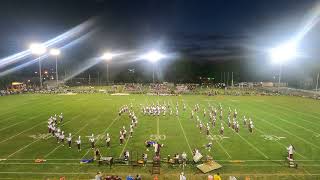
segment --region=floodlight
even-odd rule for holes
[[[142,58],[154,63],[155,62],[156,62],[165,57],[166,56],[161,53],[157,51],[153,50],[151,51],[146,54],[142,56]]]
[[[60,50],[58,49],[54,49],[54,48],[50,50],[50,54],[54,56],[56,56],[60,55]]]
[[[106,65],[107,63],[107,84],[109,84],[109,63],[107,62],[111,61],[114,56],[117,56],[115,54],[108,52],[107,52],[103,54],[101,58],[107,61]]]
[[[109,61],[112,60],[112,59],[115,55],[111,53],[107,52],[108,53],[104,53],[102,57],[102,59]]]
[[[33,54],[40,55],[45,53],[46,51],[46,47],[43,45],[39,43],[33,43],[30,45],[30,49]]]
[[[297,55],[297,43],[293,42],[289,42],[284,44],[283,44],[271,49],[270,51],[270,55],[272,62],[281,64],[296,57]]]

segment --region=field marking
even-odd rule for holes
[[[281,159],[282,160],[278,159],[215,159],[215,161],[224,162],[228,162],[232,163],[232,161],[245,161],[240,163],[253,162],[287,162],[287,160]],[[45,159],[48,161],[78,161],[82,159],[80,159]],[[3,160],[3,162],[10,161],[33,161],[36,159],[15,159],[11,158],[9,159]],[[304,160],[295,160],[295,162],[320,162],[320,160],[313,160],[308,159]],[[1,160],[0,163],[1,165]],[[315,163],[318,164],[320,163]]]
[[[231,130],[232,132],[236,134],[244,141],[250,146],[263,156],[264,158],[269,159],[269,157],[264,153],[248,141],[244,138],[238,133]],[[227,128],[228,126],[224,121],[223,119],[222,122],[222,123],[226,125]],[[228,127],[227,129],[229,129]]]
[[[303,170],[309,175],[311,175],[311,173],[304,168],[302,167],[315,167],[313,166],[307,165],[309,166],[298,166],[302,168],[302,170]],[[318,164],[317,166],[319,166]]]
[[[228,155],[229,158],[232,158],[231,155],[227,151],[222,145],[216,138],[215,140],[221,148]],[[208,103],[210,107],[211,106],[210,103]],[[210,132],[210,134],[213,134]],[[191,108],[189,108],[191,110]],[[210,123],[209,121],[208,122]],[[212,131],[212,130],[211,130]]]
[[[160,123],[159,120],[160,122],[158,115],[157,117],[157,134],[159,137],[160,133]]]
[[[132,136],[128,136],[128,139],[127,139],[125,144],[119,156],[120,159],[121,157],[121,156],[123,153],[131,137]],[[141,110],[140,112],[138,107],[139,116],[140,114],[142,116]],[[135,101],[135,99],[132,100]]]
[[[308,141],[307,141],[300,137],[295,135],[288,131],[280,127],[276,126],[271,123],[267,121],[263,118],[256,118],[259,119],[276,128],[282,131],[283,132],[284,132],[299,139],[304,142],[318,149],[320,149],[320,147],[315,145]],[[251,103],[247,103],[247,106],[251,106],[260,111],[262,112],[264,112],[259,109],[254,107],[256,106],[249,104]],[[256,115],[257,116],[251,116],[254,117],[260,117]],[[269,113],[265,113],[268,115],[269,115]]]
[[[315,145],[312,143],[308,141],[307,141],[304,139],[296,135],[295,135],[288,131],[280,127],[276,126],[271,123],[267,121],[263,118],[258,118],[265,122],[276,128],[281,130],[281,131],[285,132],[290,135],[295,137],[308,144],[318,149],[320,149],[320,147],[316,145]],[[261,112],[263,112],[262,110]],[[256,117],[258,117],[257,115]],[[249,106],[249,103],[248,104]]]
[[[24,134],[23,133],[35,128],[36,127],[45,123],[48,123],[44,121],[45,122],[41,122],[25,130],[20,132],[21,133],[15,134],[15,135],[1,141],[0,140],[0,144],[9,140],[16,137],[17,136],[22,135],[20,134]],[[74,117],[70,120],[62,124],[62,125],[66,125],[67,124],[71,121],[72,121],[72,119],[80,116],[80,114]]]
[[[69,165],[84,166],[78,162],[74,163],[62,163],[64,162],[50,163],[45,162],[43,163],[37,163],[33,162],[29,163],[18,163],[12,162],[14,163],[0,163],[0,165]],[[223,163],[219,163],[222,165],[226,166],[243,167],[287,167],[287,166],[279,164],[240,164],[242,163],[237,164]],[[298,165],[308,174],[312,174],[311,173],[307,171],[303,168],[301,167],[320,167],[320,164],[306,164],[302,165]],[[86,164],[86,166],[98,166],[95,164]]]
[[[175,117],[177,118],[181,129],[183,133],[185,139],[190,151],[191,155],[193,154],[192,149],[190,145],[189,141],[186,135],[180,120],[179,115]],[[170,100],[170,107],[174,107],[174,105],[171,99]],[[175,116],[174,113],[173,116]]]
[[[305,159],[306,159],[306,157],[299,153],[295,151],[295,155],[296,154],[301,157]],[[287,146],[283,144],[278,141],[274,141],[276,142],[286,148],[287,148]],[[264,134],[266,133],[262,131],[257,128],[254,129],[258,131],[262,134]]]
[[[7,159],[11,157],[17,153],[27,148],[33,144],[43,139],[38,139],[34,141],[33,141],[30,143],[24,146],[18,150],[11,154],[7,156]],[[69,120],[69,121],[63,124],[63,125],[68,123],[72,121],[73,120]],[[36,126],[43,124],[47,122],[42,122],[44,123],[40,123]],[[75,116],[74,119],[79,116],[81,116],[79,115],[77,116]]]
[[[98,172],[93,171],[95,172],[44,172],[26,171],[25,172],[19,171],[0,171],[0,174],[15,174],[34,175],[94,175]],[[305,174],[303,173],[225,173],[222,175],[229,176],[269,176],[267,177],[274,176],[320,176],[320,173]],[[176,175],[179,173],[171,173],[173,174],[166,173],[166,175]],[[129,173],[115,173],[118,174],[126,175]],[[204,177],[207,175],[203,175]],[[191,174],[190,172],[189,176]]]
[[[39,115],[33,116],[31,117],[22,121],[12,124],[1,129],[0,128],[0,132],[14,126],[22,123],[26,121],[34,119],[39,117],[40,115],[41,117],[41,114],[37,114]]]
[[[276,105],[275,103],[275,106],[277,106],[283,109],[286,109],[293,112],[302,114],[308,116],[318,119],[320,119],[320,117],[310,114],[305,113],[298,111],[295,110],[282,105]]]
[[[5,122],[11,119],[15,118],[15,116],[11,116],[7,118],[1,120],[0,123]]]
[[[32,129],[33,129],[38,126],[44,124],[48,122],[41,122],[43,123],[39,123],[25,130],[20,132],[20,133],[13,135],[15,136],[10,136],[10,137],[1,141],[0,140],[0,144],[9,140],[16,137],[17,136],[18,136]]]
[[[301,128],[307,131],[311,132],[315,134],[320,135],[320,134],[310,129],[304,127],[296,123],[291,122],[284,119],[280,117],[276,116],[272,114],[271,115],[281,120],[293,125]],[[300,119],[303,121],[308,122],[308,123],[316,125],[315,124],[315,123],[308,121],[298,117]],[[280,112],[280,113],[285,114],[287,116],[288,116],[287,114],[281,111]],[[270,107],[271,105],[268,104]],[[264,103],[266,104],[268,103]]]
[[[238,133],[234,132],[236,134],[242,139],[249,145],[262,155],[267,159],[269,159],[269,157],[260,150],[257,148],[252,144],[244,138]],[[223,123],[225,123],[224,121]]]
[[[19,149],[13,153],[7,156],[7,159],[11,157],[17,153],[25,149],[31,145],[41,140],[42,139],[38,139],[34,141],[23,147]]]
[[[120,159],[121,157],[121,156],[123,153],[126,147],[128,142],[129,142],[129,140],[131,137],[129,135],[128,139],[127,139],[125,144],[119,156]]]
[[[305,130],[306,131],[316,134],[316,135],[320,135],[320,134],[314,131],[299,125],[295,123],[293,123],[284,119],[280,117],[277,118],[283,121],[293,125],[297,127],[299,127]]]
[[[217,139],[216,141],[221,148],[227,155],[231,160],[232,157],[231,156],[227,151]],[[210,134],[212,134],[211,131]]]
[[[284,132],[292,136],[296,136],[294,135],[288,131],[283,129],[279,127],[278,129],[280,129],[280,131]],[[251,116],[253,117],[257,117],[255,118],[260,119],[265,122],[267,122],[267,124],[269,124],[273,126],[274,127],[278,127],[273,125],[274,124],[271,124],[263,119],[264,118],[257,118],[259,116]],[[296,152],[296,154],[306,159],[306,157],[301,154]],[[232,105],[230,105],[233,107],[236,107]],[[269,113],[265,113],[268,114],[269,116]],[[249,104],[248,102],[247,104]],[[255,129],[257,129],[256,127]],[[286,147],[285,145],[284,147]]]
[[[4,116],[12,115],[16,113],[16,110],[8,111],[7,110],[19,108],[21,105],[20,103],[18,106],[17,106],[6,108],[7,109],[2,111],[7,111],[5,113],[1,114],[1,117]]]
[[[42,139],[38,139],[36,140],[35,140],[28,144],[19,149],[13,153],[7,156],[7,160],[8,159],[19,152],[27,148],[33,144],[41,140]],[[71,120],[65,123],[66,124],[71,121],[73,120]]]
[[[53,153],[60,147],[64,144],[61,144],[54,149],[44,156],[44,158],[48,157],[49,156]],[[80,128],[77,132],[73,133],[75,134],[70,137],[73,137],[81,131],[90,124],[88,123],[86,124]]]
[[[282,104],[277,104],[279,107],[290,110],[290,111],[294,111],[296,110]],[[303,112],[297,111],[296,112],[303,114],[311,115],[311,116],[316,118],[319,119],[320,117],[316,116],[312,114],[308,114]],[[314,112],[310,112],[318,115],[320,115],[320,113],[316,112],[312,111]],[[309,107],[313,105],[308,105]]]
[[[15,115],[16,111],[10,111],[10,113],[2,114],[2,116]],[[36,107],[40,105],[41,108],[43,106],[41,105],[46,105],[47,106],[52,105],[50,104],[49,104],[45,102],[43,103],[36,104],[38,105]],[[60,104],[60,102],[55,102],[53,103],[52,104],[53,105]],[[28,113],[24,113],[20,116],[24,116],[28,115]],[[0,121],[0,122],[7,121],[5,120],[10,118],[11,117],[7,118],[4,120]],[[14,106],[14,110],[15,109],[20,106],[16,106],[15,108]],[[11,109],[12,109],[12,108],[8,108]],[[40,108],[36,108],[39,109],[40,109]]]
[[[191,147],[189,143],[189,142],[188,138],[187,138],[184,130],[180,121],[179,115],[177,118],[179,123],[184,136],[188,146],[191,154],[193,154]]]
[[[223,146],[217,139],[215,139],[216,143],[218,143],[219,146],[220,146],[220,147],[225,152],[225,154],[227,154],[228,157],[231,158],[232,158],[231,156]],[[189,110],[192,110],[188,104],[187,106]],[[210,132],[210,134],[213,134]],[[210,105],[209,103],[208,104]],[[213,131],[211,130],[211,131]],[[209,121],[208,121],[209,122]]]
[[[25,120],[18,122],[14,124],[12,124],[8,126],[7,126],[4,128],[0,129],[0,131],[4,130],[16,125],[23,123],[23,122],[31,120],[36,118],[42,116],[42,114],[38,114],[38,115],[33,116]],[[60,102],[56,102],[51,105],[53,105],[60,104]],[[21,116],[29,115],[28,114],[28,113],[26,113]],[[48,106],[47,104],[46,106]]]
[[[274,125],[268,122],[262,118],[258,118],[260,119],[265,122],[266,122],[272,126],[277,128],[286,133],[297,138],[306,143],[318,149],[320,149],[320,147],[313,144],[311,142],[307,141],[300,137],[295,135],[288,131],[280,127]]]
[[[296,154],[305,159],[307,158],[301,154],[297,152],[295,152]],[[255,127],[256,130],[260,132],[260,133],[264,135],[265,134],[267,134],[261,130],[260,130],[256,128]],[[275,141],[284,147],[287,148],[285,145],[277,141]],[[236,106],[228,104],[230,106],[234,108],[236,108]],[[261,119],[259,118],[258,118],[256,119]]]
[[[120,118],[120,116],[117,116],[117,117],[113,119],[113,120],[109,125],[106,130],[102,133],[103,135],[106,134],[106,133],[109,129],[114,123],[114,122]],[[89,153],[91,149],[89,148],[87,152],[83,155],[81,159],[82,159]],[[95,144],[97,144],[98,143],[100,139],[98,139]],[[99,117],[103,116],[101,115],[103,114],[106,112],[102,113],[101,114]]]
[[[311,121],[306,120],[300,117],[296,116],[295,118],[297,118],[303,121],[311,124],[315,126],[316,126],[320,125],[316,123]],[[291,116],[286,113],[282,111],[278,112],[281,113],[285,115],[286,116],[290,117]],[[270,104],[266,103],[264,104],[266,104],[272,107]]]

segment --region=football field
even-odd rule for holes
[[[246,176],[269,179],[316,179],[320,177],[320,101],[298,97],[274,96],[207,96],[193,95],[171,96],[158,96],[138,95],[116,96],[101,94],[50,95],[25,94],[0,97],[0,179],[20,178],[29,179],[57,178],[63,176],[78,179],[84,179],[93,178],[96,172],[100,171],[106,174],[116,174],[124,177],[128,174],[140,174],[147,179],[150,179],[151,163],[146,167],[135,166],[115,165],[110,170],[108,166],[99,166],[95,163],[85,164],[80,164],[80,159],[94,157],[87,138],[93,133],[97,138],[96,143],[102,155],[120,158],[126,149],[130,152],[132,162],[141,159],[142,153],[147,153],[150,161],[154,150],[147,151],[144,142],[148,140],[155,140],[165,145],[161,150],[161,158],[178,153],[186,152],[190,160],[192,156],[192,152],[196,147],[205,156],[209,155],[224,167],[217,171],[225,177],[231,175],[242,178]],[[56,142],[55,138],[48,134],[47,123],[50,115],[59,114],[64,113],[64,122],[60,126],[66,135],[73,133],[73,143],[80,134],[82,141],[82,150],[78,152],[74,143],[71,149]],[[209,120],[208,115],[211,106],[218,107],[220,103],[223,108],[223,120],[217,120],[216,128],[211,128],[209,137],[205,131],[200,132],[195,119],[191,119],[191,111],[196,103],[200,105],[200,111],[196,113],[205,125]],[[126,139],[123,145],[119,145],[119,131],[125,125],[128,131],[131,120],[126,112],[122,116],[118,115],[119,108],[124,105],[132,105],[138,119],[138,124],[133,136]],[[156,104],[156,102],[170,104],[173,109],[173,115],[145,116],[141,110],[141,105]],[[169,165],[162,163],[160,178],[177,179],[179,173],[183,171],[182,167]],[[237,109],[240,126],[239,133],[228,127],[227,116],[229,106],[232,110]],[[296,150],[295,157],[298,168],[289,168],[286,159],[287,153],[286,148],[292,143]],[[188,179],[205,179],[204,175],[191,164],[184,169]],[[241,120],[244,115],[252,118],[254,125],[254,130],[251,134]],[[105,137],[106,132],[111,135],[111,148],[106,148]],[[213,142],[213,147],[210,152],[204,147],[209,142]],[[225,126],[224,136],[220,136],[219,132],[221,124]],[[177,102],[179,106],[179,115],[175,116],[175,109]],[[44,163],[35,163],[35,159],[46,159]],[[203,116],[203,109],[207,109],[207,116]],[[182,109],[184,102],[187,110]]]

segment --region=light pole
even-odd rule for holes
[[[40,88],[41,90],[43,86],[42,81],[41,63],[41,60],[40,60],[42,53],[43,55],[46,51],[46,47],[43,45],[39,43],[32,43],[30,46],[30,50],[32,54],[38,55],[38,58],[37,59],[39,63],[39,76]]]
[[[54,56],[55,56],[56,64],[56,69],[55,67],[56,73],[56,85],[58,88],[58,57],[60,54],[60,50],[58,49],[51,49],[50,52],[51,55]]]
[[[279,64],[279,72],[278,85],[278,92],[280,88],[281,78],[282,68],[282,64]]]
[[[150,51],[142,56],[142,58],[147,60],[151,62],[153,66],[153,83],[155,83],[155,66],[158,61],[166,57],[165,56],[165,55],[157,51],[153,50],[151,51]]]
[[[317,75],[316,86],[316,92],[318,92],[318,88],[319,80],[319,71]]]
[[[155,75],[154,77],[155,73],[155,62],[151,65],[153,65],[153,73],[152,77],[153,79],[153,83],[155,83]]]
[[[289,42],[282,44],[276,47],[271,49],[269,53],[270,53],[270,55],[272,62],[277,64],[280,66],[279,69],[278,89],[278,93],[279,92],[281,80],[282,67],[284,63],[290,60],[291,60],[297,56],[297,43],[293,41],[289,41]]]
[[[109,63],[115,55],[111,53],[107,52],[108,53],[104,53],[102,56],[102,60],[103,59],[106,61],[107,65],[107,85],[109,85]]]

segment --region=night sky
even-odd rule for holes
[[[158,49],[166,53],[173,54],[172,58],[159,65],[159,76],[164,80],[185,82],[196,79],[200,76],[212,76],[220,80],[221,72],[235,72],[239,80],[269,80],[273,78],[277,68],[270,65],[265,50],[291,38],[299,32],[308,18],[309,13],[316,5],[318,1],[308,0],[181,0],[82,0],[65,0],[61,1],[55,0],[23,0],[19,1],[13,0],[6,1],[2,0],[0,4],[0,25],[1,29],[0,38],[0,59],[27,49],[30,43],[35,41],[44,42],[88,20],[94,19],[94,24],[86,31],[95,30],[88,37],[62,52],[62,69],[71,69],[74,63],[80,64],[91,58],[99,56],[106,50],[124,52],[139,53],[149,49]],[[307,57],[288,68],[292,71],[309,61],[320,65],[318,58],[319,54],[318,49],[320,40],[319,25],[315,25],[306,35],[300,45]],[[115,80],[127,80],[123,75],[128,68],[135,68],[137,73],[136,78],[142,79],[149,75],[150,68],[146,68],[141,61],[131,62],[132,56],[125,56],[114,62],[112,75]],[[105,66],[102,62],[85,72],[95,72],[100,71],[103,75]],[[36,64],[18,71],[20,73],[27,73],[37,68]],[[49,58],[44,63],[46,67],[51,67],[52,63]],[[29,57],[19,63],[29,61],[33,57]],[[0,71],[4,71],[7,67],[2,67]],[[287,72],[288,76],[293,73]],[[12,64],[9,68],[16,66]]]

